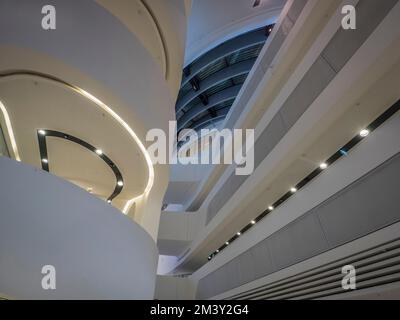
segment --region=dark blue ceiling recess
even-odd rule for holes
[[[193,129],[197,131],[211,126],[219,122],[225,118],[229,111],[272,30],[274,25],[269,25],[241,35],[227,41],[207,52],[194,61],[183,70],[183,77],[181,86],[176,105],[176,116],[178,124],[178,131],[185,129]]]

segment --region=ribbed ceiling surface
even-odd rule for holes
[[[185,68],[176,106],[176,112],[178,124],[178,130],[187,129],[199,130],[209,127],[214,127],[226,117],[249,73],[271,32],[273,26],[266,26],[238,36],[223,43],[198,58]]]

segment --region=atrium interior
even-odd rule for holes
[[[41,0],[0,0],[0,300],[225,300],[400,299],[400,0],[349,0],[52,0],[50,5]]]

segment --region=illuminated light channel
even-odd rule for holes
[[[21,162],[21,159],[18,150],[17,145],[12,127],[12,125],[7,111],[6,108],[2,102],[0,100],[0,110],[2,111],[6,128],[8,136],[10,140],[11,145],[14,156],[17,161]]]

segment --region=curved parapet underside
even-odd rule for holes
[[[0,161],[0,203],[1,207],[0,224],[0,291],[6,298],[17,299],[152,299],[154,292],[158,252],[155,243],[145,231],[130,219],[109,205],[70,183],[27,165],[2,157]],[[55,270],[56,290],[44,290],[41,282],[45,276],[42,272],[43,266],[53,266]]]

